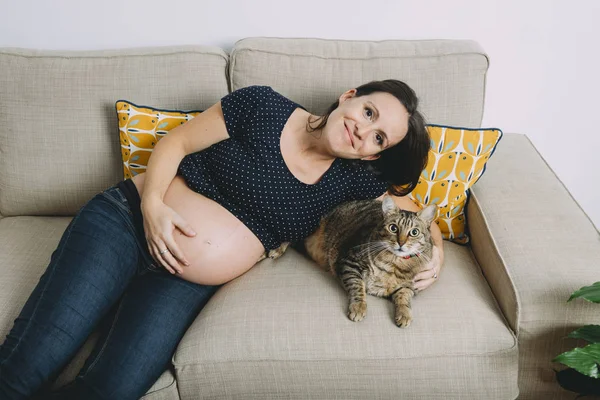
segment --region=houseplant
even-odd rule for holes
[[[576,392],[582,395],[600,395],[600,374],[599,370],[600,358],[600,325],[586,325],[568,334],[568,338],[582,339],[589,343],[584,347],[577,347],[569,351],[563,353],[553,359],[552,361],[562,363],[570,368],[560,371],[556,371],[557,380],[560,386],[568,390]],[[568,302],[577,298],[581,298],[594,303],[600,303],[600,282],[596,282],[592,285],[583,287],[573,293],[568,300]]]

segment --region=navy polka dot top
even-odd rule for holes
[[[297,107],[307,110],[267,86],[251,86],[234,91],[220,99],[226,126],[230,138],[217,143],[206,149],[186,156],[179,166],[177,174],[183,177],[191,189],[219,203],[246,225],[259,239],[266,250],[275,249],[283,242],[293,242],[307,238],[318,226],[320,218],[329,210],[342,202],[357,199],[372,199],[381,196],[387,190],[387,183],[378,178],[364,167],[352,165],[346,159],[337,158],[317,183],[307,184],[300,181],[289,171],[280,151],[280,136],[284,126],[292,113]]]

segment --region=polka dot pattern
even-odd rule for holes
[[[182,161],[177,172],[183,177],[191,189],[217,202],[227,209],[241,221],[256,235],[267,250],[278,248],[282,242],[301,241],[317,228],[320,218],[329,210],[342,202],[354,199],[376,198],[386,191],[387,183],[380,180],[365,168],[351,165],[347,160],[337,158],[316,184],[307,184],[300,181],[288,170],[280,151],[280,135],[289,117],[297,107],[304,108],[266,86],[251,86],[234,91],[221,99],[223,114],[230,138],[199,152],[187,155]]]

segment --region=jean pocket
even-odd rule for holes
[[[131,215],[133,214],[130,207],[129,203],[127,199],[121,190],[115,185],[105,190],[100,193],[102,195],[113,203],[120,207],[121,209]]]

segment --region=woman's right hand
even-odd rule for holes
[[[177,213],[172,208],[168,206],[159,198],[151,198],[142,200],[141,211],[143,215],[144,229],[149,251],[153,258],[169,271],[173,274],[183,272],[183,266],[189,266],[189,263],[175,242],[173,235],[174,229],[178,229],[184,234],[191,237],[196,235],[191,226]]]

